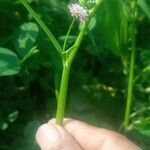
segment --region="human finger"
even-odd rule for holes
[[[36,139],[41,149],[42,150],[81,150],[81,147],[79,145],[70,134],[67,133],[62,127],[51,123],[46,123],[48,124],[43,124],[42,127],[41,125],[37,131],[36,135]]]
[[[101,150],[128,150],[140,150],[142,149],[129,140],[124,136],[120,134],[113,131],[101,128],[96,128],[98,127],[91,126],[83,122],[75,120],[67,119],[65,119],[64,122],[64,127],[76,140],[81,146],[83,149],[88,150],[92,150],[96,149]]]

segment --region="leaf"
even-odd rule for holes
[[[12,75],[17,74],[20,70],[20,61],[17,55],[13,52],[12,51],[5,48],[0,47],[0,76]]]
[[[150,20],[150,9],[146,2],[144,1],[146,0],[138,0],[138,4],[144,12],[148,17]]]
[[[137,130],[142,134],[146,136],[150,137],[150,118],[141,118],[141,119],[136,121],[135,123],[134,121],[134,128]]]
[[[74,43],[77,37],[78,36],[70,35],[68,37],[68,44],[70,44]],[[64,41],[66,37],[67,36],[60,36],[59,39],[60,41]]]
[[[21,58],[24,58],[29,51],[35,46],[35,41],[36,41],[39,30],[38,26],[34,23],[30,22],[29,23],[25,23],[18,28],[15,33],[15,37],[14,42],[15,47],[18,53]]]
[[[108,47],[113,53],[117,55],[121,55],[122,54],[123,44],[124,46],[127,42],[127,30],[128,22],[125,10],[123,6],[123,3],[119,0],[111,0],[111,3],[110,0],[104,0],[99,11],[98,18],[98,30],[100,31],[101,37],[106,43]]]
[[[96,19],[93,17],[90,22],[89,27],[88,25],[89,31],[91,30],[95,27],[96,23]]]
[[[36,46],[31,49],[29,51],[24,57],[21,61],[22,62],[24,62],[25,61],[33,55],[39,53],[39,51]]]

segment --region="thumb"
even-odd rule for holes
[[[75,150],[81,150],[80,146],[78,144],[70,134],[60,126],[56,125],[52,123],[46,123],[48,124],[43,124],[42,127],[41,125],[37,131],[36,135],[36,139],[38,143],[41,148],[41,150],[52,150],[50,149],[57,150],[64,150],[68,149]]]

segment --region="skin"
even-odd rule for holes
[[[41,150],[111,150],[141,150],[141,148],[136,145],[132,142],[122,135],[113,131],[101,128],[96,128],[98,127],[91,126],[83,122],[76,120],[69,119],[65,119],[63,127],[60,126],[55,124],[55,119],[53,119],[39,127],[36,134],[36,139],[38,143],[41,148]]]

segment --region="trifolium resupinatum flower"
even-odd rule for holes
[[[80,22],[86,22],[88,19],[89,15],[87,9],[83,7],[76,3],[71,3],[73,4],[69,4],[68,7],[71,14],[71,16],[76,17],[74,18],[79,19]]]

